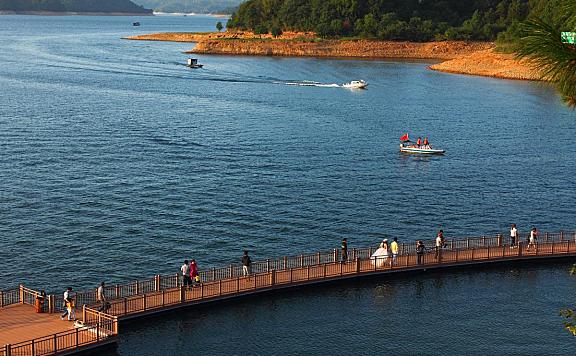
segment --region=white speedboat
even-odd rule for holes
[[[365,89],[368,85],[368,83],[363,80],[357,80],[346,83],[341,86],[345,88],[358,89]]]
[[[400,145],[400,152],[408,153],[423,154],[444,154],[446,150],[436,149],[432,148],[430,145],[422,146],[418,146],[414,144],[410,144],[402,143]]]

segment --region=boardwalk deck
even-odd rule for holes
[[[206,281],[191,287],[181,286],[177,275],[167,276],[156,276],[152,279],[108,287],[106,291],[111,307],[104,314],[90,307],[95,305],[95,291],[90,291],[77,294],[77,304],[85,304],[76,314],[91,327],[70,330],[70,323],[59,320],[58,307],[63,304],[53,296],[49,298],[52,306],[49,311],[56,314],[36,314],[31,306],[22,304],[31,304],[37,293],[20,286],[20,291],[12,291],[8,294],[0,294],[0,344],[11,344],[0,348],[0,356],[37,355],[74,352],[86,347],[112,342],[118,331],[118,321],[164,312],[169,310],[275,290],[361,277],[425,270],[518,261],[535,261],[545,258],[576,257],[576,233],[562,233],[556,234],[545,234],[541,242],[529,250],[523,244],[513,247],[507,244],[501,236],[449,240],[442,252],[440,258],[436,258],[432,245],[428,240],[428,251],[419,259],[412,246],[402,246],[401,252],[393,263],[392,258],[376,260],[370,260],[372,248],[349,251],[349,260],[340,262],[338,251],[262,261],[252,265],[255,272],[249,276],[242,276],[236,265],[217,270],[213,269],[202,274]],[[31,338],[35,340],[21,342]]]

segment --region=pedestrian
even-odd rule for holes
[[[96,293],[97,301],[100,302],[100,308],[97,310],[101,312],[106,312],[109,308],[109,304],[105,295],[105,283],[103,280],[100,285],[97,289],[97,295]]]
[[[341,246],[341,261],[345,263],[348,259],[348,253],[347,238],[343,238]]]
[[[185,260],[183,265],[181,267],[182,276],[183,282],[183,286],[187,287],[191,285],[190,271],[189,262],[188,260]]]
[[[199,283],[200,281],[200,279],[197,266],[195,259],[192,259],[190,263],[190,278],[192,282],[192,284],[196,282]]]
[[[425,250],[425,246],[421,240],[420,239],[417,243],[416,247],[417,259],[417,264],[420,265],[422,264]]]
[[[247,276],[251,274],[251,259],[248,254],[248,251],[246,250],[245,249],[242,257],[243,275],[243,276]]]
[[[391,247],[392,257],[391,265],[396,265],[397,263],[397,258],[399,250],[399,246],[397,241],[397,237],[395,237],[394,236],[393,241],[390,246]]]
[[[444,245],[444,241],[443,230],[440,230],[437,235],[435,242],[435,259],[439,262],[441,262],[442,258],[442,249]]]
[[[66,291],[64,292],[63,297],[63,305],[65,309],[65,310],[61,316],[61,320],[64,320],[64,317],[67,317],[67,320],[71,321],[75,321],[76,320],[75,315],[75,295],[73,291],[72,287],[68,287]]]
[[[529,240],[528,244],[527,251],[530,251],[533,246],[535,250],[538,236],[538,232],[536,228],[537,227],[532,227],[531,232],[530,230]]]
[[[515,248],[518,241],[518,231],[516,225],[517,224],[512,224],[511,227],[510,232],[511,248]]]

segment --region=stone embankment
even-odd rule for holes
[[[540,80],[538,74],[524,61],[517,61],[512,54],[497,53],[494,43],[482,42],[448,41],[423,43],[367,40],[331,40],[319,39],[312,33],[285,32],[282,36],[275,38],[270,35],[255,35],[249,32],[223,32],[221,33],[162,33],[130,37],[125,39],[142,40],[184,42],[193,42],[197,45],[187,53],[206,54],[239,55],[329,57],[372,58],[425,59],[441,60],[445,62],[430,66],[430,69],[444,72],[484,76],[507,79]]]

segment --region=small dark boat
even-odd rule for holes
[[[133,26],[136,26],[134,27],[139,26],[141,25],[140,22],[133,22]]]
[[[187,66],[191,68],[202,68],[203,66],[202,64],[198,64],[198,59],[193,58],[189,58],[187,62]]]

